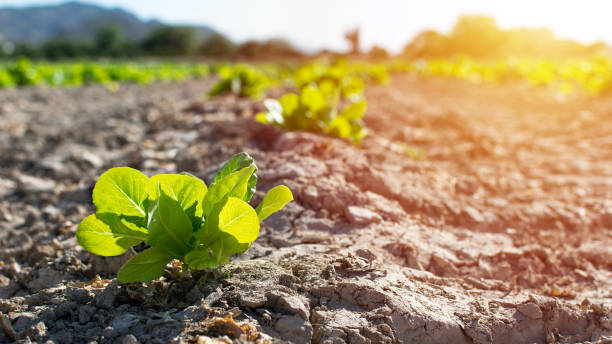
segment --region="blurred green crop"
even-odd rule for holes
[[[580,92],[592,95],[608,94],[612,89],[612,58],[605,56],[593,56],[586,58],[561,59],[521,58],[513,57],[495,60],[483,61],[475,60],[466,56],[460,56],[450,59],[421,59],[413,61],[394,61],[389,64],[389,70],[398,73],[410,73],[422,76],[448,77],[461,79],[476,83],[489,83],[504,84],[510,82],[525,82],[532,86],[549,88],[563,95],[575,92]]]
[[[326,134],[347,139],[356,144],[360,144],[366,134],[362,119],[365,113],[367,105],[363,95],[365,84],[388,82],[389,76],[385,66],[359,62],[337,61],[331,64],[319,62],[313,62],[299,66],[290,74],[288,86],[295,90],[285,94],[277,100],[269,99],[264,102],[266,111],[258,114],[255,119],[262,123],[274,125],[285,130],[301,130]]]
[[[354,144],[359,144],[366,135],[362,120],[366,109],[366,101],[362,99],[346,102],[342,107],[335,96],[330,96],[329,90],[323,90],[313,85],[307,85],[298,93],[288,93],[282,96],[279,100],[267,99],[264,103],[267,111],[257,115],[256,120],[262,123],[274,125],[288,131],[301,130],[326,134],[342,138],[350,139]]]
[[[161,81],[181,81],[204,77],[210,73],[210,67],[206,64],[158,63],[138,63],[124,62],[120,63],[102,62],[53,63],[41,62],[32,62],[22,57],[16,61],[0,64],[0,87],[26,86],[33,85],[43,85],[60,87],[73,87],[88,84],[101,84],[113,87],[120,83],[131,83],[144,84]]]
[[[218,74],[220,79],[212,88],[208,95],[214,96],[228,93],[232,93],[238,96],[242,97],[259,98],[263,93],[271,84],[272,80],[258,68],[245,64],[238,64],[234,65],[223,65],[218,70]]]

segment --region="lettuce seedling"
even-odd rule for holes
[[[327,134],[349,139],[356,144],[360,144],[366,133],[362,120],[366,109],[366,102],[363,98],[349,103],[340,112],[337,105],[337,99],[330,101],[326,91],[309,84],[303,88],[300,94],[289,93],[282,96],[279,100],[268,99],[263,103],[267,111],[256,115],[256,120],[265,124],[271,124],[288,131],[301,130]]]
[[[292,80],[296,89],[300,90],[309,85],[315,85],[324,92],[334,91],[335,92],[339,91],[342,97],[349,98],[362,95],[363,93],[365,84],[382,84],[389,81],[389,75],[387,69],[384,65],[373,64],[361,62],[347,62],[343,60],[339,60],[330,65],[322,63],[313,63],[305,64],[296,69],[292,76]]]
[[[357,76],[347,63],[338,63],[332,65],[328,65],[320,63],[314,63],[301,66],[293,73],[293,82],[297,90],[302,90],[308,86],[315,86],[328,96],[340,96],[347,98],[362,95],[364,88],[364,84],[361,78]]]
[[[269,78],[257,69],[251,66],[244,64],[237,64],[233,66],[222,66],[218,72],[220,79],[212,88],[208,93],[210,96],[214,96],[228,93],[232,93],[240,97],[259,98],[268,87],[271,84]]]
[[[254,159],[244,152],[232,157],[217,173],[208,187],[201,179],[187,173],[175,174],[160,174],[149,178],[137,170],[126,167],[112,168],[101,175],[93,190],[93,201],[97,211],[83,220],[77,228],[76,235],[79,244],[92,253],[104,256],[120,255],[132,246],[145,242],[149,247],[132,258],[119,270],[118,277],[119,282],[143,282],[161,277],[167,264],[174,259],[182,261],[187,268],[194,270],[213,268],[229,261],[230,255],[246,251],[259,234],[260,222],[273,213],[280,210],[293,199],[292,193],[286,186],[280,185],[271,189],[255,210],[248,203],[255,191],[257,179]]]

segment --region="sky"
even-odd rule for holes
[[[518,0],[510,1],[476,0],[451,1],[429,0],[220,0],[89,0],[85,1],[107,7],[119,7],[129,10],[143,19],[155,19],[174,24],[205,24],[227,35],[238,43],[251,39],[286,38],[302,49],[311,50],[323,48],[338,50],[348,49],[343,33],[358,26],[361,30],[362,48],[368,49],[375,44],[379,45],[393,52],[399,52],[410,39],[423,30],[432,29],[448,33],[459,16],[463,14],[482,14],[494,17],[500,27],[505,29],[521,27],[540,28],[551,28],[557,37],[577,40],[588,44],[602,40],[612,44],[612,22],[609,18],[612,11],[612,1],[600,0],[565,1],[559,0]],[[24,6],[65,2],[53,0],[0,0],[0,6]]]

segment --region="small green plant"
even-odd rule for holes
[[[256,114],[256,120],[262,123],[275,125],[285,130],[302,130],[326,134],[349,139],[355,144],[359,144],[366,135],[362,120],[366,109],[366,102],[363,98],[349,103],[339,112],[338,97],[333,97],[330,102],[328,95],[330,93],[309,84],[303,88],[300,94],[290,93],[283,95],[279,100],[269,99],[264,102],[267,112]]]
[[[227,93],[232,93],[238,96],[242,97],[259,98],[270,84],[269,78],[257,69],[251,66],[244,64],[239,64],[232,66],[222,66],[218,72],[220,79],[212,88],[209,93],[210,97]]]
[[[327,94],[340,96],[346,98],[354,96],[359,96],[363,93],[364,87],[364,81],[352,71],[347,63],[339,62],[331,65],[319,63],[313,63],[304,65],[298,68],[293,74],[293,83],[298,90],[302,90],[305,86],[315,86],[323,92]]]
[[[37,85],[41,83],[42,79],[38,71],[27,58],[19,58],[15,63],[7,68],[8,72],[12,75],[13,82],[17,85],[21,86],[26,85]]]
[[[11,75],[11,74],[4,70],[3,70],[1,66],[0,67],[0,88],[6,88],[14,86],[15,84]]]
[[[427,160],[427,154],[425,150],[415,147],[410,146],[403,142],[392,142],[390,146],[391,150],[405,155],[414,160],[423,161]]]
[[[232,157],[217,173],[208,188],[203,180],[187,173],[175,174],[160,174],[149,178],[137,170],[126,167],[112,168],[101,175],[93,190],[93,199],[97,212],[84,219],[77,228],[76,235],[79,244],[92,253],[104,256],[120,255],[131,247],[144,242],[151,246],[129,260],[119,271],[118,280],[123,283],[148,281],[161,277],[167,264],[174,259],[182,261],[185,267],[194,270],[214,268],[228,261],[231,255],[246,251],[259,234],[260,222],[273,213],[280,210],[293,199],[291,191],[284,185],[276,186],[267,193],[255,210],[248,203],[255,191],[257,179],[254,159],[244,152]]]

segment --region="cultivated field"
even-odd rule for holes
[[[179,82],[87,86],[66,89],[38,86],[0,90],[0,311],[3,317],[0,342],[111,343],[265,342],[322,343],[608,343],[612,338],[612,98],[603,95],[559,95],[556,88],[537,88],[522,82],[473,84],[468,81],[407,73],[394,75],[387,84],[368,83],[363,93],[368,105],[363,122],[367,137],[335,124],[318,132],[289,131],[254,120],[265,109],[261,101],[229,94],[205,98],[219,77],[215,75]],[[100,174],[115,166],[131,166],[148,175],[186,171],[210,183],[215,173],[231,155],[244,151],[254,157],[259,170],[255,205],[273,185],[287,184],[296,199],[262,223],[261,233],[250,249],[230,262],[195,278],[168,266],[165,277],[150,282],[121,284],[115,279],[120,266],[146,246],[142,244],[117,257],[99,257],[83,249],[74,237],[79,221],[95,211],[90,195]],[[268,96],[283,95],[283,85],[271,85]]]

